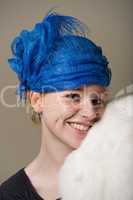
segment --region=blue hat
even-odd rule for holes
[[[108,65],[109,63],[106,57],[103,55],[101,47],[99,47],[93,42],[85,36],[85,32],[86,28],[85,25],[75,18],[70,16],[63,16],[56,13],[49,13],[44,19],[41,23],[36,24],[33,30],[29,31],[27,30],[23,30],[18,37],[15,38],[11,46],[12,52],[14,57],[8,60],[10,65],[12,69],[16,72],[20,82],[18,89],[18,93],[20,97],[24,97],[27,91],[31,90],[38,92],[52,92],[61,91],[78,88],[84,85],[90,85],[95,84],[107,87],[109,85],[111,80],[111,71]]]

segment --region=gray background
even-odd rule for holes
[[[17,79],[14,73],[8,68],[7,59],[10,55],[10,44],[12,39],[18,34],[21,29],[28,28],[32,28],[37,21],[41,21],[49,9],[55,7],[57,11],[67,15],[72,15],[84,21],[89,27],[89,35],[92,40],[103,47],[104,52],[109,59],[113,74],[112,84],[110,89],[112,97],[126,93],[133,92],[133,72],[132,47],[133,25],[132,27],[133,19],[132,8],[133,0],[61,0],[57,1],[39,0],[0,0],[0,119],[0,125],[1,129],[0,134],[0,182],[4,181],[8,177],[19,169],[26,165],[35,157],[39,150],[40,138],[40,127],[35,125],[32,123],[28,114],[26,114],[26,107],[18,106],[10,107],[6,105],[16,105],[15,89],[8,88],[8,86],[13,86],[17,84]]]

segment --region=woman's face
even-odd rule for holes
[[[105,88],[95,85],[91,85],[93,86],[87,86],[74,90],[68,90],[61,92],[57,92],[45,94],[43,97],[43,109],[42,114],[43,132],[51,137],[57,141],[58,141],[68,146],[73,149],[74,149],[78,148],[82,141],[86,136],[89,132],[89,131],[96,121],[98,121],[101,117],[103,113],[105,107],[106,99],[106,93],[107,95]]]

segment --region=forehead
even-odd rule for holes
[[[69,92],[74,92],[75,91],[87,93],[105,93],[103,92],[107,91],[106,87],[101,86],[97,85],[93,85],[87,86],[86,85],[72,90],[70,90],[63,91],[64,93]]]
[[[92,97],[101,95],[99,96],[105,98],[108,96],[107,89],[108,88],[97,85],[85,86],[87,85],[74,89],[68,90],[66,90],[59,92],[46,93],[45,96],[45,97],[50,98],[54,100],[59,97],[64,97],[66,94],[71,93],[77,92],[82,94],[82,96],[90,95],[88,96]]]
[[[89,86],[84,86],[76,89],[80,91],[93,92],[93,91],[96,92],[104,92],[105,91],[105,87],[104,87],[97,85],[93,85]]]
[[[109,97],[107,87],[105,87],[97,85],[93,85],[87,86],[85,84],[85,86],[75,89],[71,90],[67,90],[62,93],[65,95],[67,93],[73,92],[72,93],[76,92],[80,93],[84,98],[86,96],[92,98],[100,98],[105,100],[105,102],[108,98]]]

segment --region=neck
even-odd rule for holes
[[[40,195],[43,196],[42,192],[45,191],[45,197],[46,195],[46,191],[51,191],[49,192],[48,193],[48,197],[52,190],[52,192],[56,197],[59,196],[58,191],[58,183],[59,173],[60,169],[63,164],[65,159],[68,155],[68,154],[72,152],[73,149],[69,147],[65,144],[63,143],[51,133],[47,132],[47,130],[44,131],[43,127],[42,126],[41,146],[40,151],[38,155],[33,162],[29,164],[25,170],[31,181],[33,185],[37,190]],[[54,199],[56,198],[51,198]]]
[[[41,144],[40,152],[38,156],[39,160],[46,165],[47,164],[50,168],[50,166],[56,170],[59,171],[69,153],[71,153],[73,149],[68,146],[58,139],[57,137],[50,133],[48,134],[42,131],[42,135]]]
[[[72,152],[73,149],[68,146],[61,141],[54,135],[48,131],[47,130],[45,126],[45,130],[43,126],[42,125],[42,129],[41,144],[40,151],[38,155],[35,159],[31,164],[30,166],[31,166],[34,172],[40,172],[38,173],[42,176],[48,175],[49,174],[51,176],[58,176],[58,174],[62,165],[63,165],[65,159],[68,155],[68,154]]]

